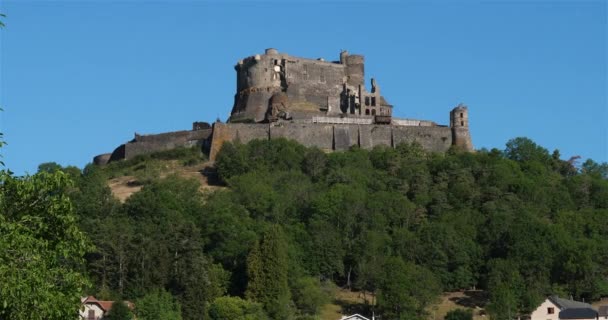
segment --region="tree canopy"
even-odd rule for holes
[[[378,297],[368,310],[386,318],[423,319],[441,292],[474,288],[486,290],[489,298],[486,308],[492,318],[521,315],[535,308],[546,295],[559,293],[588,301],[608,294],[608,165],[586,160],[579,168],[574,161],[560,160],[559,150],[551,153],[525,137],[510,140],[504,150],[481,150],[472,154],[454,150],[444,154],[429,153],[418,144],[401,144],[394,148],[378,147],[371,150],[354,149],[329,154],[282,139],[226,144],[217,157],[216,170],[223,186],[214,191],[201,193],[198,182],[153,171],[139,178],[143,188],[122,203],[113,198],[106,179],[159,164],[153,156],[111,164],[103,168],[88,166],[82,172],[49,164],[42,166],[40,174],[66,173],[76,181],[76,186],[62,188],[73,200],[80,226],[93,241],[96,248],[86,256],[86,269],[93,283],[89,294],[104,294],[134,301],[145,301],[160,290],[173,297],[183,319],[197,319],[204,315],[216,320],[229,315],[237,319],[306,319],[318,315],[328,296],[326,284],[331,283]]]

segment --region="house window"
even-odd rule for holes
[[[88,310],[88,315],[87,320],[95,320],[95,311],[93,310]]]
[[[554,314],[554,309],[553,307],[549,307],[548,309],[547,307],[547,313],[550,314]]]

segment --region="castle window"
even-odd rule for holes
[[[368,109],[365,110],[365,115],[370,115],[370,110]]]
[[[371,104],[372,106],[376,106],[376,97],[371,97]]]
[[[372,109],[372,115],[376,116],[374,115],[376,115],[376,110],[374,109]]]
[[[370,105],[370,100],[369,98],[371,97],[366,96],[365,99],[365,105],[368,106]]]
[[[460,113],[460,118],[463,118],[463,113]]]
[[[462,120],[461,122],[461,126],[464,126],[464,122]]]

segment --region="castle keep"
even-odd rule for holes
[[[393,106],[382,96],[378,85],[372,77],[369,90],[364,83],[364,56],[352,55],[345,51],[341,52],[337,61],[301,58],[279,52],[275,49],[266,49],[265,53],[251,56],[239,61],[235,66],[237,83],[232,112],[227,123],[216,122],[211,126],[205,123],[195,122],[191,131],[182,131],[150,135],[135,135],[135,139],[118,147],[113,153],[94,157],[94,163],[101,164],[120,159],[128,159],[140,154],[170,149],[180,146],[200,145],[209,150],[210,159],[214,160],[224,142],[237,140],[243,143],[256,139],[288,138],[307,146],[315,146],[325,150],[345,150],[353,146],[371,148],[378,145],[395,146],[400,143],[418,142],[428,151],[445,152],[453,145],[469,151],[473,150],[469,128],[467,107],[460,104],[449,113],[449,126],[439,125],[433,121],[393,118]]]
[[[321,59],[306,59],[278,53],[277,49],[267,49],[264,55],[257,55],[240,60],[235,67],[237,74],[237,90],[230,120],[231,123],[249,122],[275,121],[280,117],[285,119],[306,120],[318,116],[343,116],[356,117],[365,116],[370,119],[377,115],[379,122],[391,116],[392,108],[380,94],[379,88],[373,78],[370,92],[366,89],[364,83],[364,57],[360,55],[349,55],[347,51],[341,51],[339,61],[328,62]]]

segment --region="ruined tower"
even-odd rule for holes
[[[469,125],[468,110],[467,106],[461,103],[453,109],[450,113],[450,125],[452,132],[452,144],[460,147],[465,150],[470,151],[474,151],[473,146],[469,129]]]
[[[390,121],[392,106],[382,97],[374,79],[370,92],[365,88],[364,59],[363,55],[351,55],[345,50],[341,51],[338,61],[326,61],[322,58],[311,59],[292,56],[272,49],[266,49],[264,54],[251,56],[239,61],[235,67],[237,75],[237,89],[229,122],[234,123],[248,123],[271,122],[277,120],[277,107],[272,97],[281,97],[282,116],[297,120],[309,120],[315,117],[332,117],[373,118],[383,116],[382,121]]]

